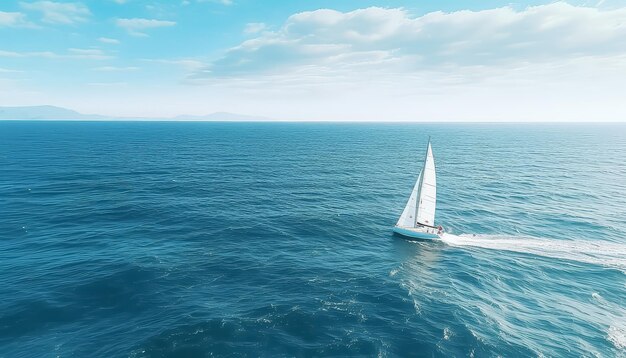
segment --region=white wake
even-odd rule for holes
[[[445,233],[442,237],[443,242],[452,246],[467,246],[498,250],[503,250],[568,260],[600,265],[618,269],[626,274],[626,244],[601,241],[577,240],[563,240],[529,237],[498,235],[470,235],[466,234],[456,235]]]

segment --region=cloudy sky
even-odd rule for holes
[[[0,106],[51,104],[84,112],[120,116],[162,117],[183,114],[205,114],[222,111],[290,120],[472,121],[626,121],[626,0],[550,2],[466,1],[337,0],[331,1],[273,0],[144,0],[24,1],[2,0],[0,4]]]

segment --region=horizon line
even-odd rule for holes
[[[261,123],[269,124],[274,123],[325,123],[348,124],[366,124],[370,123],[375,124],[626,124],[626,120],[618,121],[555,121],[545,120],[509,121],[492,121],[488,120],[482,121],[476,121],[472,120],[468,121],[445,121],[425,121],[381,120],[284,120],[280,119],[264,120],[212,120],[192,119],[152,118],[140,119],[142,118],[122,118],[120,119],[0,119],[0,122],[91,122],[95,123],[110,122],[162,122],[175,123],[179,122],[184,123]]]

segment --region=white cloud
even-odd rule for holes
[[[91,83],[87,83],[88,86],[101,87],[118,87],[125,86],[129,83],[125,82],[95,82]]]
[[[0,57],[19,58],[36,58],[59,59],[81,59],[100,60],[111,59],[113,57],[98,49],[83,49],[69,48],[66,54],[59,54],[54,52],[46,51],[24,52],[17,52],[0,50]]]
[[[23,71],[8,69],[4,68],[0,68],[0,73],[19,73],[23,72]]]
[[[221,4],[227,6],[233,5],[235,1],[231,0],[198,0],[196,1],[201,3],[204,2],[208,2]]]
[[[209,92],[220,93],[220,102],[227,106],[245,102],[248,109],[269,117],[285,118],[353,120],[465,120],[492,121],[625,119],[626,111],[621,97],[626,90],[626,8],[600,9],[559,2],[517,10],[509,7],[479,11],[435,12],[415,17],[403,9],[368,8],[347,12],[320,10],[293,14],[278,30],[262,32],[225,52],[223,56],[192,72],[186,82],[190,84],[204,84]]]
[[[83,49],[69,48],[68,51],[70,55],[68,56],[75,58],[93,59],[100,60],[113,58],[106,54],[101,50],[97,49]]]
[[[120,42],[119,40],[111,38],[103,37],[101,37],[97,40],[103,43],[112,44],[119,44]]]
[[[131,35],[138,36],[146,36],[148,35],[141,31],[151,29],[151,28],[168,27],[176,25],[176,22],[172,21],[150,19],[136,18],[130,19],[116,19],[116,25],[128,31]]]
[[[50,1],[38,1],[32,3],[20,2],[21,7],[27,10],[41,12],[42,14],[42,21],[51,24],[73,24],[87,21],[91,14],[90,10],[83,3],[62,3]]]
[[[35,52],[20,52],[8,51],[0,50],[0,57],[20,58],[21,57],[35,57],[50,58],[54,58],[58,56],[55,53],[47,51]]]
[[[160,3],[156,2],[156,3],[145,4],[146,14],[147,17],[156,18],[167,18],[178,11],[179,4],[174,3],[170,2],[164,3]]]
[[[295,14],[277,31],[268,31],[233,48],[197,76],[221,77],[263,74],[292,70],[317,68],[322,72],[326,70],[362,70],[366,68],[384,71],[411,72],[442,66],[493,66],[502,64],[550,61],[583,56],[612,55],[626,53],[626,9],[602,10],[589,7],[579,7],[561,2],[531,7],[518,11],[508,7],[479,11],[435,12],[414,18],[404,9],[369,8],[346,12],[325,9]]]
[[[480,11],[435,12],[417,16],[403,9],[369,8],[346,12],[322,10],[294,14],[281,25],[268,28],[250,27],[249,39],[217,55],[203,52],[214,60],[204,60],[202,49],[198,49],[198,57],[178,58],[181,54],[172,49],[172,59],[141,60],[141,64],[113,62],[120,67],[90,61],[110,57],[110,53],[92,48],[68,50],[64,52],[24,52],[0,51],[0,57],[38,57],[42,62],[63,60],[70,64],[85,61],[94,78],[88,86],[67,90],[37,85],[37,91],[48,92],[35,95],[16,95],[16,85],[6,86],[5,95],[13,101],[70,101],[73,107],[95,112],[95,108],[104,108],[112,114],[142,116],[220,111],[240,112],[243,105],[246,112],[273,118],[299,120],[514,121],[560,121],[605,120],[624,121],[626,114],[623,97],[626,90],[626,6],[609,6],[608,1],[601,8],[575,6],[560,2],[526,8],[506,7]],[[151,28],[176,25],[173,21],[163,24],[146,19],[119,19],[117,25],[134,35],[144,35]],[[131,76],[128,83],[116,82],[106,74],[129,77],[134,65],[140,66],[140,71],[151,76]],[[190,75],[181,83],[180,74]],[[8,74],[4,77],[22,77]]]
[[[6,12],[0,11],[0,27],[35,27],[33,24],[26,20],[26,15],[22,13],[18,12]]]
[[[124,67],[110,66],[104,66],[100,67],[94,68],[95,71],[106,72],[119,72],[134,71],[139,70],[139,67],[129,66]]]
[[[244,33],[249,34],[255,34],[260,32],[266,29],[267,25],[263,23],[247,23],[244,29]]]
[[[195,71],[200,69],[206,65],[202,62],[195,59],[143,59],[142,61],[153,63],[161,64],[172,65],[178,66],[188,71]]]

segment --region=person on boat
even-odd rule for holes
[[[443,231],[443,227],[440,225],[436,228],[438,229],[438,233],[436,234],[441,235],[442,235],[444,230]]]

